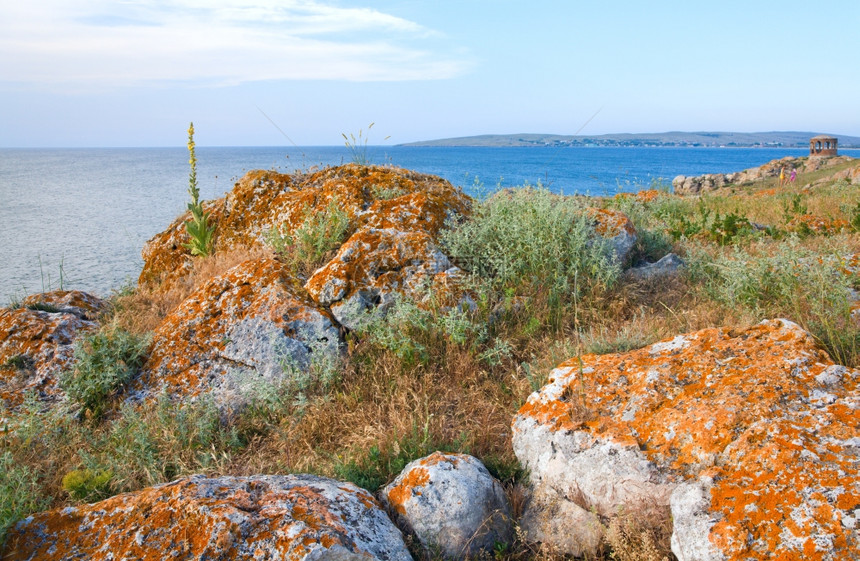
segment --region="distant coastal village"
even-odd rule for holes
[[[632,133],[580,136],[572,135],[526,134],[484,135],[424,141],[404,144],[406,146],[499,146],[572,147],[671,147],[770,148],[802,148],[808,146],[810,138],[819,135],[813,132],[780,131],[776,132],[743,133],[733,132],[676,132],[636,134]],[[848,149],[860,148],[860,137],[837,135],[828,135],[838,138],[840,147]]]

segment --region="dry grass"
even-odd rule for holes
[[[135,334],[144,334],[152,331],[162,322],[165,317],[181,303],[195,290],[214,277],[247,260],[270,255],[268,251],[262,248],[239,247],[209,256],[194,259],[192,273],[173,282],[168,286],[140,286],[130,291],[117,294],[112,300],[111,314],[118,327]]]
[[[614,561],[667,561],[674,558],[670,545],[672,530],[671,514],[668,507],[654,504],[640,504],[638,505],[629,505],[610,521],[605,535],[608,547],[612,550],[611,557]]]
[[[514,461],[510,444],[510,426],[512,412],[531,390],[526,381],[516,380],[499,383],[498,374],[490,371],[464,349],[451,344],[435,364],[405,367],[395,353],[363,348],[360,343],[339,384],[326,397],[311,401],[298,418],[292,416],[282,419],[279,425],[268,437],[251,444],[236,467],[254,472],[267,465],[278,464],[288,471],[313,471],[335,476],[337,467],[352,462],[362,465],[370,449],[377,448],[382,458],[398,456],[402,448],[416,439],[441,446],[443,450],[473,453],[480,457],[493,457],[509,462]]]

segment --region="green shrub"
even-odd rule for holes
[[[736,210],[723,215],[718,212],[714,212],[705,200],[700,199],[695,206],[692,201],[675,197],[667,197],[654,204],[654,215],[662,224],[662,229],[676,241],[683,239],[689,239],[695,236],[700,236],[715,242],[720,245],[731,245],[753,235],[755,231],[748,219]]]
[[[797,193],[792,195],[786,200],[784,200],[782,204],[783,210],[783,219],[786,224],[792,221],[795,217],[804,215],[808,213],[808,207],[803,203],[801,194]]]
[[[36,476],[27,465],[23,465],[17,462],[9,451],[3,451],[0,455],[0,551],[3,545],[8,528],[20,519],[34,512],[38,512],[48,505],[48,501]]]
[[[307,207],[303,210],[304,218],[300,226],[291,232],[286,224],[281,231],[275,229],[270,232],[267,240],[275,253],[285,260],[294,272],[306,277],[325,263],[330,256],[345,240],[350,228],[349,214],[341,207],[338,198],[334,196],[322,212],[313,212]]]
[[[447,344],[471,350],[481,361],[491,366],[499,363],[511,354],[511,346],[507,341],[491,337],[485,321],[481,321],[479,312],[467,307],[441,307],[429,300],[420,305],[412,298],[403,295],[383,310],[378,309],[368,312],[356,333],[364,341],[392,352],[408,367],[417,364],[426,364],[434,360],[437,355],[444,352]]]
[[[449,256],[464,269],[476,276],[488,280],[495,289],[512,289],[518,293],[549,291],[551,300],[563,302],[580,296],[581,292],[600,285],[609,286],[618,278],[619,268],[612,260],[610,247],[602,238],[593,235],[593,229],[584,204],[578,198],[557,196],[542,188],[525,187],[500,192],[479,204],[470,218],[458,225],[452,225],[440,234],[442,243]]]
[[[120,328],[110,325],[94,333],[84,337],[75,344],[75,364],[73,370],[62,373],[60,377],[60,385],[72,401],[80,406],[83,414],[91,415],[94,419],[98,419],[106,411],[110,397],[127,384],[144,361],[149,344],[149,337],[134,335]]]
[[[425,363],[429,358],[429,350],[425,343],[427,338],[425,334],[430,331],[434,323],[433,314],[428,310],[420,307],[410,298],[403,297],[398,299],[385,310],[376,309],[370,312],[357,330],[357,334],[366,341],[393,352],[404,364],[410,365],[418,363]]]
[[[23,354],[19,354],[9,357],[0,367],[1,368],[7,368],[21,370],[32,370],[34,367],[34,362],[31,356]]]
[[[370,187],[372,196],[376,200],[388,200],[400,197],[407,194],[407,190],[398,186],[388,187],[382,185],[374,184]]]
[[[68,492],[72,499],[83,502],[94,502],[111,496],[111,482],[114,474],[109,470],[103,471],[95,471],[87,469],[69,471],[62,479],[62,488]]]
[[[707,237],[720,245],[729,245],[735,242],[742,237],[751,235],[754,231],[748,219],[734,212],[731,212],[723,216],[716,212],[713,220],[707,227],[706,231]]]

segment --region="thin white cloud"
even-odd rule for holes
[[[80,2],[65,0],[41,0],[37,2],[21,2],[7,10],[0,22],[0,79],[5,82],[102,86],[139,85],[149,83],[181,82],[229,85],[250,81],[284,79],[306,79],[374,81],[446,79],[465,72],[469,62],[448,52],[438,34],[420,24],[369,8],[351,8],[328,5],[316,0],[231,0],[215,2],[198,0],[130,0],[121,2],[93,1],[82,7]]]

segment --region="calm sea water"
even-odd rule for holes
[[[145,241],[164,228],[184,210],[187,201],[188,157],[185,148],[84,149],[0,149],[0,305],[12,298],[61,286],[85,290],[103,296],[137,277],[142,265],[140,253]],[[737,171],[788,155],[805,155],[805,149],[627,148],[520,148],[368,147],[368,155],[373,163],[391,164],[444,177],[469,191],[476,181],[490,187],[541,183],[558,192],[598,195],[637,190],[660,178],[669,181],[675,176]],[[198,147],[198,180],[204,200],[222,196],[247,170],[265,168],[289,172],[317,165],[339,164],[352,159],[345,147],[278,148],[274,147]]]

